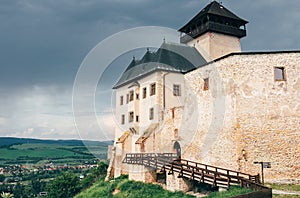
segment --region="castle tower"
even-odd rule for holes
[[[227,9],[222,5],[216,1],[213,1],[203,9],[193,18],[179,30],[181,33],[180,42],[187,45],[195,47],[206,59],[208,61],[214,60],[227,54],[234,52],[241,52],[240,38],[245,37],[246,35],[246,26],[245,26],[248,22],[240,18]]]

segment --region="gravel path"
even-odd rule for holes
[[[299,195],[300,197],[300,191],[285,191],[272,189],[272,193],[274,194],[287,195]]]

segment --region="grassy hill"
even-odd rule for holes
[[[56,144],[66,146],[73,146],[96,145],[102,145],[106,146],[112,144],[112,141],[102,141],[104,142],[97,141],[83,140],[85,141],[79,140],[44,140],[40,139],[24,138],[6,137],[0,137],[0,147],[3,147],[18,144],[26,144],[24,143],[30,144],[28,143],[35,144]]]
[[[83,142],[80,140],[41,140],[37,139],[17,138],[0,138],[0,165],[17,164],[27,164],[40,165],[45,163],[52,162],[58,164],[79,164],[91,160],[98,158],[103,159],[107,159],[107,147],[113,142],[109,142],[87,141]]]
[[[107,182],[101,180],[97,182],[91,187],[74,197],[77,198],[88,198],[101,197],[114,198],[112,197],[119,198],[127,197],[130,198],[160,198],[164,197],[181,198],[191,198],[195,196],[188,195],[181,192],[172,192],[164,190],[161,186],[154,184],[148,184],[140,182],[132,181],[129,180],[123,176],[111,181]]]
[[[122,175],[122,176],[113,180],[107,181],[100,180],[95,183],[89,188],[76,195],[75,198],[92,198],[96,197],[117,198],[161,198],[165,197],[178,198],[191,198],[196,196],[182,193],[184,192],[172,192],[165,190],[159,185],[140,182],[129,180],[126,175]],[[206,195],[208,192],[207,198],[219,198],[232,197],[251,192],[252,190],[245,188],[241,188],[237,186],[232,186],[229,190],[220,192],[210,192],[206,190],[208,189],[203,189]]]

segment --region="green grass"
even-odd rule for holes
[[[236,186],[232,186],[234,187],[229,187],[231,188],[227,191],[219,192],[215,192],[211,193],[207,196],[205,197],[208,198],[222,198],[231,197],[239,195],[248,193],[252,192],[252,190],[247,188],[243,188]]]
[[[96,198],[100,197],[113,198],[161,198],[165,197],[176,198],[191,198],[195,196],[185,194],[182,192],[171,192],[163,189],[160,185],[152,184],[148,184],[141,182],[133,181],[129,180],[123,176],[120,177],[114,180],[108,181],[110,182],[100,181],[96,182],[93,186],[78,194],[75,198]],[[231,187],[228,191],[220,192],[214,192],[208,195],[207,198],[223,198],[235,196],[247,193],[252,192],[250,189],[237,187]]]
[[[153,184],[148,184],[141,182],[131,181],[122,176],[114,180],[108,181],[110,182],[100,181],[96,182],[93,186],[82,192],[74,198],[96,198],[100,197],[115,198],[160,198],[166,197],[177,198],[191,198],[195,196],[187,195],[181,192],[171,192],[163,189],[161,186]]]
[[[89,149],[84,146],[75,146],[55,144],[31,143],[26,143],[22,144],[18,144],[3,148],[0,148],[0,164],[23,164],[27,163],[32,164],[41,164],[47,160],[54,162],[62,162],[66,163],[74,161],[79,162],[95,158],[91,153]],[[91,150],[97,151],[98,154],[103,154],[99,156],[105,157],[107,150],[103,145],[97,146],[91,146]]]

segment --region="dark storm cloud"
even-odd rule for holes
[[[50,1],[24,0],[5,0],[0,2],[1,35],[0,39],[1,67],[1,85],[33,84],[42,83],[72,83],[79,65],[86,54],[92,47],[107,36],[124,29],[144,25],[154,25],[165,26],[177,29],[196,14],[203,7],[210,1],[199,1],[193,0],[187,1],[175,0],[171,1],[130,0],[126,1],[116,0],[89,0],[85,1],[73,0]],[[276,50],[298,48],[299,44],[299,24],[298,19],[300,15],[298,11],[300,7],[298,1],[276,1],[259,0],[248,1],[224,1],[224,5],[240,16],[250,21],[248,28],[248,36],[244,41],[244,49],[249,50],[272,49]]]
[[[73,121],[72,110],[72,85],[77,71],[83,59],[94,46],[107,37],[122,30],[134,27],[151,25],[163,26],[178,29],[200,11],[210,0],[86,0],[0,0],[0,136],[40,137],[45,138],[65,138],[78,137]],[[240,17],[249,21],[247,28],[247,37],[241,40],[243,49],[248,51],[265,50],[284,50],[300,48],[300,5],[299,1],[265,0],[223,0],[224,6],[231,10]],[[109,95],[106,82],[109,78],[105,78],[99,83],[107,87],[97,99],[97,111],[107,123],[113,123],[112,116],[107,114],[111,109],[111,99],[101,100],[103,95]],[[125,57],[118,60],[114,63],[125,68],[133,54],[129,52],[130,58]],[[115,71],[111,67],[106,73],[110,78]],[[87,126],[88,131],[98,134],[93,126]]]

